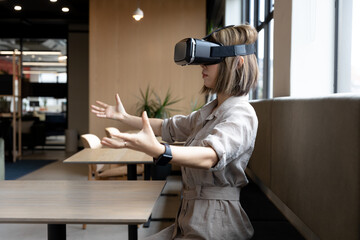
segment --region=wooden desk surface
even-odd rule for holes
[[[131,164],[136,164],[153,163],[153,158],[144,153],[136,151],[129,149],[116,149],[108,148],[92,149],[86,148],[68,158],[68,159],[64,160],[64,163],[76,163],[99,164],[114,164],[118,163]]]
[[[87,223],[108,224],[141,224],[147,221],[152,211],[153,207],[165,184],[165,181],[23,181],[17,180],[15,181],[0,181],[0,222],[5,223],[45,223],[56,224],[79,223],[83,224]]]

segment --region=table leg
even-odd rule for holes
[[[143,224],[144,229],[145,228],[149,228],[150,226],[151,218],[151,214],[147,222]]]
[[[128,225],[128,240],[137,240],[138,238],[138,226],[136,225]]]
[[[144,164],[144,180],[150,180],[151,174],[151,164]]]
[[[66,240],[66,224],[48,224],[48,228],[47,226],[48,232],[48,240]]]
[[[127,179],[130,180],[137,180],[137,169],[136,164],[127,164]]]

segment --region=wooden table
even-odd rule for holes
[[[153,158],[142,152],[135,151],[130,149],[118,149],[106,148],[94,149],[86,148],[73,155],[64,161],[64,163],[75,163],[98,164],[127,164],[128,172],[127,176],[128,180],[136,180],[137,176],[136,171],[136,164],[145,164],[145,179],[150,179],[150,167],[153,162]]]
[[[144,164],[144,180],[150,180],[151,171],[151,167],[153,164],[153,158],[146,154],[142,152],[136,151],[129,149],[120,149],[104,148],[94,149],[86,148],[82,150],[63,161],[65,163],[73,163],[96,164],[127,164],[127,180],[137,180],[136,164]],[[146,228],[150,226],[150,221],[153,220],[161,221],[162,220],[175,220],[171,219],[160,218],[154,219],[150,217],[148,222],[144,223],[144,227]]]
[[[137,239],[137,224],[142,224],[147,222],[157,199],[165,185],[165,181],[23,181],[18,180],[14,181],[0,181],[0,223],[44,223],[48,224],[48,240],[66,239],[66,224],[124,224],[128,225],[129,233],[129,239]]]

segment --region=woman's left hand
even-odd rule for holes
[[[105,137],[102,140],[102,144],[109,147],[114,148],[129,148],[134,150],[143,152],[153,157],[157,157],[161,154],[165,152],[165,147],[161,144],[159,142],[156,138],[152,129],[147,115],[145,110],[142,115],[142,123],[143,125],[142,130],[135,134],[124,133],[116,134],[112,134],[113,138],[109,138]]]

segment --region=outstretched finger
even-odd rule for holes
[[[116,97],[116,102],[117,104],[121,104],[121,100],[119,95],[117,92]]]
[[[103,113],[105,112],[100,112],[93,110],[90,111],[93,112],[95,114],[96,114],[97,117],[106,118],[107,118],[106,114]]]
[[[145,110],[142,114],[142,118],[143,130],[145,131],[149,131],[153,134],[154,134],[150,124],[149,117],[148,119],[147,113]]]
[[[107,106],[108,108],[108,104],[105,103],[100,101],[97,101],[95,102],[102,106],[106,108]]]
[[[126,147],[126,141],[125,141],[121,139],[115,139],[104,137],[101,142],[103,145],[113,148],[122,148]]]
[[[104,112],[105,111],[100,111],[92,109],[91,108],[91,112],[95,113],[96,114],[103,114]]]
[[[119,138],[125,141],[129,142],[133,142],[135,140],[134,137],[135,134],[125,133],[119,132],[121,133],[111,133],[111,137],[115,138]]]
[[[95,105],[91,105],[91,108],[95,110],[101,111],[105,111],[105,109],[97,106]]]
[[[117,110],[121,112],[125,112],[125,109],[121,101],[119,94],[116,94],[117,109]]]

